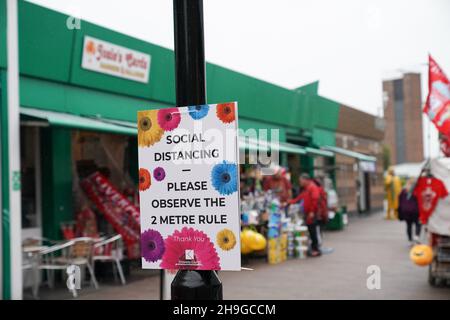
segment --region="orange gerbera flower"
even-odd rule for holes
[[[96,51],[95,45],[93,41],[88,41],[88,43],[86,45],[86,52],[90,54],[95,54],[95,50]]]
[[[144,191],[148,189],[151,185],[151,177],[150,173],[147,169],[141,168],[139,170],[139,189],[140,191]]]
[[[226,123],[230,123],[234,121],[235,119],[235,103],[225,103],[221,104],[218,104],[216,110],[217,116],[222,122]]]

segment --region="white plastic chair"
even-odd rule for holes
[[[35,258],[36,257],[31,254],[27,253],[23,253],[22,264],[22,268],[24,281],[24,283],[27,278],[27,276],[31,275],[31,289],[32,295],[34,299],[38,299],[38,293],[39,279],[38,272],[36,266]]]
[[[55,245],[40,252],[41,259],[38,268],[47,271],[47,275],[49,287],[52,288],[54,284],[54,276],[53,271],[58,270],[62,270],[67,271],[68,267],[74,265],[79,267],[86,266],[90,274],[90,279],[94,287],[98,290],[98,285],[92,265],[92,259],[94,239],[86,237],[76,238],[61,244]],[[73,296],[77,297],[76,289],[71,289]]]
[[[121,264],[123,257],[122,236],[119,234],[108,239],[98,242],[94,244],[94,248],[93,265],[95,270],[95,261],[101,261],[105,262],[109,261],[113,263],[114,275],[116,278],[116,272],[118,273],[123,286],[126,282]],[[111,250],[107,250],[109,244]]]
[[[75,243],[72,241],[68,241],[63,243],[54,245],[50,247],[39,252],[38,266],[36,267],[40,270],[45,270],[47,277],[47,283],[50,288],[54,288],[54,270],[66,270],[70,265],[70,261],[68,258],[68,249]],[[76,290],[73,290],[72,292],[75,298],[76,296]]]
[[[87,267],[90,277],[91,282],[96,289],[98,289],[98,283],[96,279],[95,274],[93,267],[93,258],[94,244],[96,239],[88,237],[80,237],[70,240],[74,243],[69,248],[68,261],[70,265],[83,266]]]
[[[24,283],[28,283],[28,279],[31,284],[31,291],[34,299],[38,299],[38,292],[40,281],[40,276],[38,268],[38,262],[39,252],[46,248],[49,245],[55,244],[56,243],[46,238],[38,237],[28,237],[22,241],[22,269],[23,273]]]

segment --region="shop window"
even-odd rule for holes
[[[21,195],[22,217],[22,229],[31,229],[40,227],[40,185],[38,184],[40,172],[39,145],[39,129],[35,127],[21,127],[20,139],[21,153]]]
[[[88,198],[80,186],[80,182],[85,178],[96,172],[101,173],[111,185],[115,187],[119,192],[127,197],[134,205],[138,205],[137,176],[138,171],[137,162],[137,147],[136,138],[123,135],[83,131],[73,131],[72,136],[72,154],[74,166],[74,177],[73,181],[74,197],[75,218],[80,217],[86,208],[91,208],[96,213],[96,208]],[[112,227],[100,213],[96,217],[96,224],[100,233],[109,234],[115,233]],[[131,176],[134,172],[135,176]]]

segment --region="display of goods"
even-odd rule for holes
[[[307,228],[303,226],[296,226],[293,233],[294,241],[294,257],[302,259],[306,257],[306,252],[308,249],[308,244],[309,236],[308,238]]]
[[[268,227],[269,227],[268,236],[270,238],[277,238],[280,236],[282,227],[282,214],[280,208],[279,202],[277,200],[273,200],[270,205]]]
[[[256,251],[265,249],[267,245],[267,241],[265,237],[262,234],[255,232],[252,238],[250,240],[250,245],[251,249]]]
[[[269,239],[268,242],[268,260],[269,264],[277,264],[287,260],[288,250],[286,245],[287,243],[287,236],[285,237],[281,236],[281,237],[274,239]]]
[[[81,187],[89,198],[96,206],[99,211],[103,214],[105,218],[113,227],[115,231],[121,235],[127,247],[127,253],[129,258],[136,258],[140,257],[140,250],[138,250],[140,238],[139,209],[135,206],[122,194],[103,176],[100,173],[96,172],[81,181]]]
[[[244,229],[241,233],[241,253],[246,254],[247,254],[253,251],[257,251],[266,249],[267,245],[267,241],[265,237],[261,234],[251,229]]]
[[[269,214],[269,220],[268,227],[269,225],[268,237],[271,238],[277,238],[280,236],[281,232],[281,213],[279,212],[275,212],[271,211]]]
[[[96,219],[95,214],[90,208],[86,208],[76,214],[76,232],[77,236],[84,237],[88,237],[97,238],[98,236],[97,222]]]
[[[61,231],[64,239],[66,240],[70,240],[74,238],[75,238],[75,231],[74,224],[72,223],[64,223],[62,224],[61,225]]]
[[[294,257],[295,248],[294,239],[294,226],[291,222],[288,226],[286,233],[287,235],[287,251],[288,257]]]
[[[429,245],[419,244],[420,245],[415,245],[410,251],[410,259],[417,265],[422,266],[426,266],[432,263],[433,259],[433,249]]]
[[[243,234],[243,232],[241,232],[241,253],[245,255],[246,254],[248,254],[252,252],[252,250],[249,246],[243,239],[244,239]]]
[[[288,237],[286,233],[283,233],[280,238],[280,246],[281,250],[286,251],[287,249],[288,241]]]
[[[242,242],[246,244],[247,246],[251,248],[251,244],[255,235],[255,233],[253,230],[249,229],[244,229],[241,233],[241,238]]]
[[[247,212],[243,212],[241,215],[241,220],[242,224],[247,225],[249,224],[249,213]]]
[[[288,252],[288,239],[287,234],[282,232],[283,220],[283,215],[280,206],[279,201],[276,199],[271,201],[269,208],[268,235],[269,242],[268,249],[268,260],[270,264],[276,264],[286,260]],[[287,229],[287,223],[286,226]]]

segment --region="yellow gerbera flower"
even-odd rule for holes
[[[231,230],[227,229],[220,230],[217,234],[216,238],[218,246],[222,249],[226,251],[228,251],[234,248],[236,244],[236,238],[234,234]]]
[[[157,142],[161,140],[163,133],[164,135],[164,130],[160,127],[157,121],[157,110],[151,110],[149,111],[142,111],[138,112],[138,145],[142,147],[147,147],[151,146]]]

